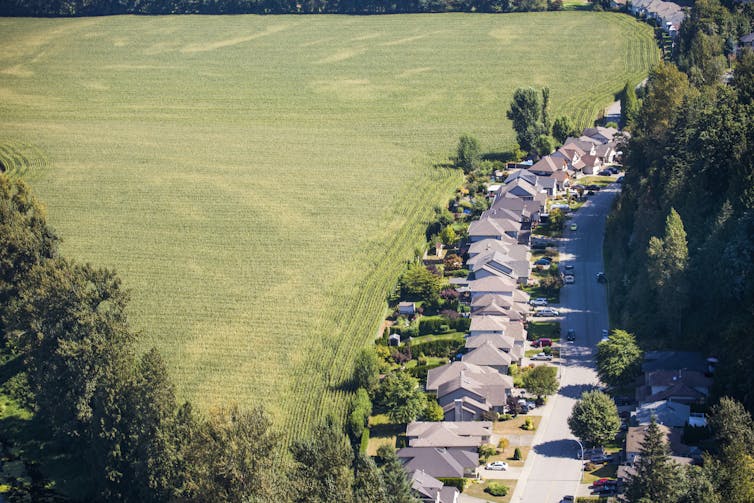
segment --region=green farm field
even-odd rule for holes
[[[567,113],[585,126],[627,81],[639,82],[658,57],[651,29],[627,16],[607,13],[564,12],[556,13],[485,15],[149,17],[113,17],[66,19],[0,19],[0,162],[31,183],[63,241],[63,255],[116,269],[132,294],[130,321],[142,334],[142,347],[157,346],[165,356],[180,393],[203,408],[224,402],[264,403],[292,439],[330,412],[340,414],[348,394],[343,390],[355,352],[374,338],[385,310],[385,295],[420,242],[433,206],[447,201],[462,178],[457,172],[433,166],[447,159],[461,133],[475,134],[489,152],[510,148],[514,138],[504,112],[516,86],[550,86],[554,114]]]

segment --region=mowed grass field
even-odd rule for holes
[[[0,160],[30,181],[63,239],[63,255],[117,269],[132,294],[131,322],[142,334],[142,347],[157,346],[166,358],[181,395],[204,407],[230,401],[265,404],[291,439],[331,412],[340,415],[348,394],[343,390],[355,353],[373,339],[384,312],[385,295],[420,242],[433,206],[446,202],[461,179],[457,172],[433,166],[447,159],[462,132],[474,133],[489,152],[510,148],[514,137],[504,113],[516,86],[550,86],[554,115],[567,112],[583,125],[592,120],[627,80],[638,83],[658,56],[650,28],[626,16],[606,13],[565,12],[497,15],[422,15],[347,17],[336,16],[116,17],[73,19],[0,19]]]

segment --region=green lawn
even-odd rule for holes
[[[482,482],[472,481],[466,489],[465,488],[464,494],[487,501],[498,503],[510,503],[517,481],[513,480],[500,480],[496,482],[502,483],[510,489],[505,497],[495,497],[484,491],[491,481],[480,481]]]
[[[0,160],[28,179],[47,207],[49,219],[63,238],[63,255],[117,269],[131,294],[130,321],[142,334],[142,348],[157,346],[166,358],[181,397],[194,399],[202,409],[222,402],[265,403],[290,439],[303,434],[328,413],[343,413],[348,393],[344,390],[356,352],[372,340],[384,316],[386,294],[421,241],[433,206],[447,201],[461,181],[461,174],[434,167],[452,152],[460,133],[477,135],[485,151],[499,152],[512,147],[513,132],[503,116],[516,86],[550,86],[553,117],[566,112],[583,126],[593,119],[626,81],[639,82],[659,56],[649,27],[625,15],[585,12],[491,15],[311,16],[127,16],[66,19],[0,19]]]
[[[542,322],[544,321],[529,321],[527,325],[527,334],[529,339],[534,340],[544,337],[545,338],[549,338],[557,342],[560,338],[560,323],[552,321]]]

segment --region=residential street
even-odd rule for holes
[[[593,356],[594,349],[601,336],[601,330],[609,328],[606,298],[607,285],[596,282],[596,273],[603,270],[602,247],[605,219],[620,186],[613,185],[595,194],[575,215],[571,221],[579,226],[577,231],[565,230],[560,252],[561,267],[567,264],[574,264],[575,284],[565,285],[561,291],[561,305],[564,362],[561,368],[561,387],[559,393],[548,401],[546,412],[534,439],[534,447],[526,461],[511,501],[515,503],[547,503],[560,501],[563,495],[577,495],[582,465],[577,458],[578,445],[569,431],[567,419],[575,402],[583,392],[596,384]],[[565,343],[565,333],[570,328],[575,329],[576,337],[575,343]]]

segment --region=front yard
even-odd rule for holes
[[[369,417],[370,436],[367,448],[367,454],[375,457],[380,446],[385,445],[389,445],[394,448],[396,445],[398,437],[405,434],[405,424],[396,424],[392,423],[386,414],[376,414]]]
[[[472,481],[469,486],[465,489],[464,494],[488,501],[500,503],[506,503],[510,502],[516,484],[516,480],[510,480],[498,481],[488,480],[486,481]],[[489,486],[490,482],[496,482],[501,483],[509,488],[507,495],[502,497],[493,496],[484,490]]]

